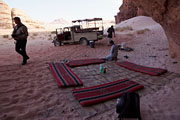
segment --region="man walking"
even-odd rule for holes
[[[23,60],[22,65],[25,65],[26,64],[28,59],[29,59],[29,57],[26,53],[26,45],[27,41],[28,33],[27,27],[23,24],[22,25],[21,20],[19,17],[15,17],[13,18],[16,25],[14,28],[13,32],[11,36],[12,36],[15,41],[16,39],[15,48],[16,52],[18,52],[21,56],[22,54]]]
[[[115,38],[115,31],[112,25],[110,28],[109,27],[107,31],[108,35],[107,37],[108,45],[110,45],[110,41],[111,41],[114,35]]]

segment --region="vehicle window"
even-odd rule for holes
[[[64,32],[70,31],[70,29],[68,28],[64,28]]]
[[[62,28],[58,28],[60,29],[57,29],[57,34],[62,34],[63,32]]]

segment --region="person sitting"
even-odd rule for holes
[[[113,60],[117,60],[118,52],[118,47],[119,46],[115,45],[114,41],[111,40],[110,43],[110,45],[112,45],[110,50],[110,54],[106,56],[106,60],[109,61]]]

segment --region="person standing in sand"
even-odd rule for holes
[[[110,41],[114,39],[111,38],[115,37],[115,31],[112,25],[110,28],[109,27],[107,31],[108,35],[107,37],[108,47],[110,45]]]
[[[26,47],[28,34],[28,30],[26,26],[23,24],[22,23],[20,18],[18,17],[14,17],[13,19],[16,25],[14,28],[14,29],[11,36],[12,36],[15,41],[16,41],[15,44],[15,48],[16,52],[20,54],[21,56],[22,54],[23,60],[22,65],[25,65],[26,64],[28,59],[29,59],[29,57],[26,52]]]

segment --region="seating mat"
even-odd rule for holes
[[[105,60],[97,58],[93,58],[91,59],[85,59],[77,60],[73,60],[68,62],[67,65],[71,67],[76,67],[88,65],[93,64],[98,64],[106,62],[105,61]]]
[[[90,87],[74,89],[72,90],[73,94],[75,97],[79,102],[82,106],[85,106],[94,104],[108,100],[119,97],[123,92],[130,92],[135,91],[144,87],[144,86],[137,83],[133,81],[131,81],[125,78],[126,79],[123,79],[107,83]]]
[[[60,87],[74,86],[78,86],[83,84],[82,82],[76,74],[72,71],[71,70],[66,64],[62,63],[49,63],[50,70],[51,70],[54,77]]]
[[[116,64],[122,67],[124,67],[131,70],[139,72],[144,73],[151,75],[158,76],[166,72],[167,72],[167,70],[159,68],[145,67],[147,66],[138,65],[130,62],[124,61],[122,62],[117,62]]]

